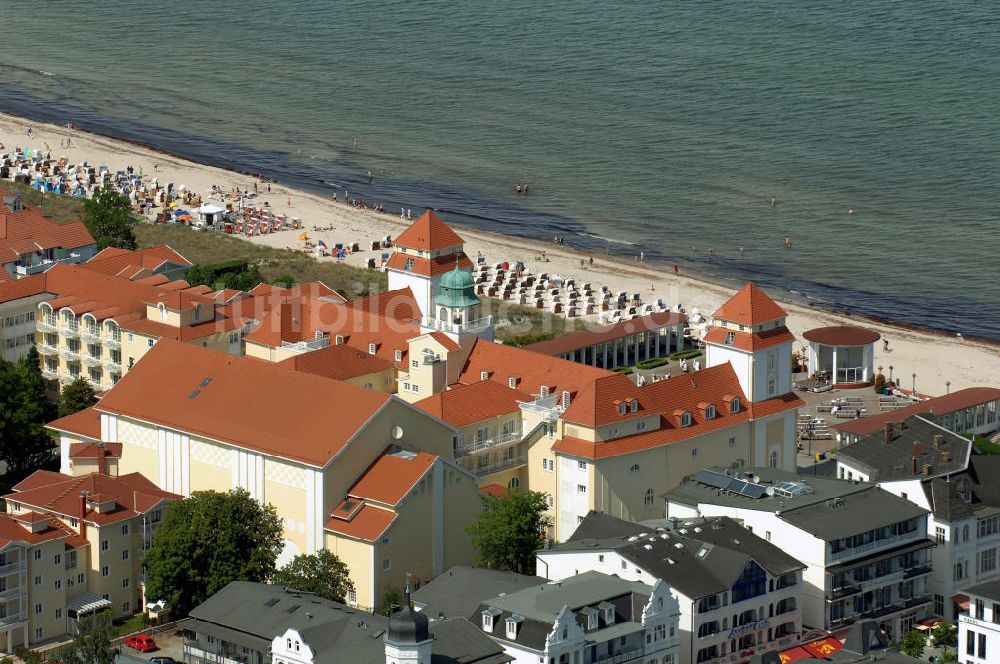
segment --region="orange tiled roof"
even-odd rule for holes
[[[393,362],[345,344],[341,345],[332,345],[326,348],[295,355],[277,363],[279,366],[328,378],[342,381],[368,374],[391,370],[394,366]]]
[[[0,547],[5,547],[12,542],[25,542],[32,545],[56,539],[69,537],[70,533],[57,519],[49,519],[48,527],[40,532],[34,533],[10,514],[0,514]]]
[[[435,258],[426,258],[396,252],[392,255],[386,264],[387,268],[416,274],[424,276],[434,276],[455,270],[456,264],[463,269],[472,269],[472,261],[463,253],[439,256]]]
[[[44,474],[29,484],[27,480],[15,486],[13,493],[7,494],[6,499],[17,502],[32,509],[67,517],[79,517],[81,508],[81,492],[85,491],[93,502],[115,501],[115,507],[110,511],[102,513],[89,508],[84,516],[85,520],[101,525],[112,523],[146,512],[165,500],[172,501],[182,496],[161,490],[152,482],[138,472],[114,477],[94,473],[76,477],[51,473]],[[27,479],[33,480],[35,473]]]
[[[48,423],[46,427],[52,430],[71,434],[96,441],[101,439],[101,429],[100,414],[92,408],[87,408],[75,413],[58,419]]]
[[[518,402],[531,402],[534,397],[527,393],[492,380],[480,381],[474,383],[454,385],[449,389],[412,404],[453,426],[460,427],[487,419],[517,412],[519,408]]]
[[[444,347],[446,350],[453,351],[460,349],[461,347],[457,342],[442,332],[435,331],[428,334],[428,335]]]
[[[103,446],[95,442],[86,442],[82,443],[71,443],[69,457],[75,459],[98,459],[102,452],[105,458],[119,459],[122,455],[122,443],[104,443]]]
[[[596,379],[615,374],[606,370],[560,359],[525,349],[478,339],[473,347],[459,377],[458,382],[469,384],[480,381],[482,372],[488,372],[488,379],[507,385],[510,377],[516,377],[519,390],[534,395],[540,394],[541,385],[548,386],[550,394],[561,396],[562,391],[569,391],[572,399]]]
[[[731,347],[741,350],[753,352],[788,342],[795,342],[795,336],[784,326],[754,333],[727,329],[722,327],[715,326],[710,328],[704,338],[704,342]],[[727,333],[733,333],[733,340],[731,344],[726,344]]]
[[[394,244],[408,248],[427,250],[427,251],[446,248],[463,244],[463,239],[437,216],[432,210],[427,210],[421,215],[405,230],[395,239]]]
[[[756,325],[786,317],[786,312],[778,305],[761,289],[755,283],[749,282],[725,303],[713,314],[714,318],[749,325]]]
[[[508,494],[509,490],[501,485],[493,483],[479,486],[479,492],[496,498],[500,498]]]
[[[525,346],[528,350],[549,355],[559,355],[642,332],[656,330],[669,325],[684,324],[687,320],[686,315],[676,312],[662,312],[639,317],[630,320],[566,334]]]
[[[60,224],[45,216],[40,210],[24,204],[21,211],[13,212],[2,203],[3,196],[13,194],[0,186],[0,264],[15,261],[21,254],[34,252],[49,248],[78,249],[96,244],[81,220]]]
[[[106,274],[119,276],[130,279],[146,270],[154,270],[168,262],[190,267],[191,263],[168,245],[161,245],[132,251],[110,247],[102,250],[81,266],[88,269]]]
[[[377,541],[388,530],[398,515],[393,511],[364,504],[349,521],[336,518],[329,519],[325,525],[325,530],[345,536],[372,542]]]
[[[1000,400],[1000,388],[982,387],[972,387],[929,399],[892,411],[849,420],[841,424],[835,424],[834,428],[840,431],[862,435],[868,435],[883,430],[886,423],[894,423],[904,420],[913,415],[926,414],[941,416],[996,400]]]
[[[355,483],[347,493],[351,497],[393,506],[397,505],[437,461],[437,456],[424,452],[413,454],[384,454],[375,461]]]
[[[95,409],[196,434],[266,454],[299,461],[316,466],[325,466],[390,398],[388,394],[373,391],[246,357],[239,357],[170,340],[160,340],[102,399]]]
[[[47,273],[41,273],[14,280],[6,281],[0,281],[0,303],[11,302],[20,299],[48,293],[52,293],[47,289]],[[7,274],[6,270],[0,267],[0,272]]]
[[[371,313],[407,321],[418,320],[420,316],[419,306],[414,297],[411,288],[407,287],[402,289],[386,291],[346,302],[348,306]]]

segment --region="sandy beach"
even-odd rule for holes
[[[925,332],[877,322],[858,320],[781,300],[782,293],[771,293],[789,313],[787,325],[800,339],[803,332],[816,327],[846,323],[861,324],[876,330],[889,340],[888,353],[877,343],[875,363],[888,375],[890,365],[903,388],[910,388],[916,372],[916,392],[934,395],[945,394],[949,380],[951,389],[1000,384],[1000,345]],[[669,307],[681,303],[689,313],[695,308],[708,316],[733,293],[731,289],[634,262],[631,256],[619,258],[594,255],[594,265],[581,268],[581,259],[590,256],[566,247],[458,228],[466,243],[465,250],[471,257],[481,252],[490,263],[521,260],[535,273],[542,271],[610,287],[614,291],[641,292],[644,302],[662,298]],[[144,174],[205,194],[215,185],[223,189],[253,189],[255,178],[185,160],[134,144],[0,114],[0,142],[8,152],[14,148],[49,149],[54,157],[65,155],[71,163],[106,165],[113,171],[131,166]],[[300,218],[311,239],[322,239],[327,244],[359,242],[363,249],[374,240],[396,235],[409,223],[397,212],[378,213],[356,209],[348,204],[271,183],[271,192],[261,183],[259,201],[268,201],[274,212]],[[284,231],[251,238],[247,241],[283,248],[301,248],[300,231]],[[370,258],[379,258],[379,253],[368,250],[350,255],[346,261],[361,266]],[[544,251],[549,261],[542,263],[537,259]],[[59,147],[69,137],[73,147]],[[26,132],[29,124],[34,131],[30,140]],[[424,210],[412,209],[413,219]]]

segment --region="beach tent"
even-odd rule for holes
[[[209,225],[213,225],[221,220],[226,211],[224,208],[214,205],[205,203],[192,211],[198,215],[200,219]]]

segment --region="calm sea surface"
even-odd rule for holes
[[[284,182],[383,201],[389,209],[435,207],[460,224],[534,238],[566,237],[566,243],[625,255],[645,251],[647,258],[733,283],[748,278],[824,306],[1000,340],[1000,17],[992,4],[962,0],[661,2],[442,1],[361,3],[187,0],[16,3],[0,0],[0,109],[132,139],[194,158],[272,176]],[[530,182],[528,197],[514,195],[513,184]]]

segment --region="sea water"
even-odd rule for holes
[[[188,0],[17,3],[1,0],[0,109],[139,141],[179,154],[341,196],[345,192],[393,209],[434,207],[459,224],[524,236],[527,255],[558,234],[570,245],[630,258],[644,251],[645,259],[735,284],[748,278],[823,306],[1000,340],[1000,269],[998,265],[1000,20],[989,2],[909,0],[655,2],[443,1],[361,3]],[[514,193],[518,182],[529,182],[529,195]]]

